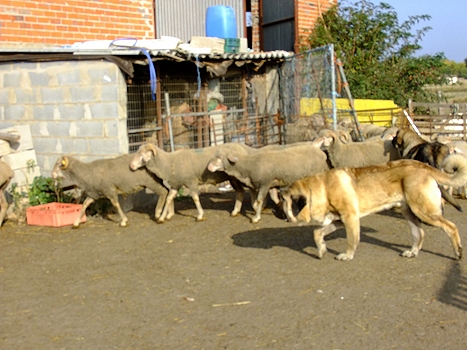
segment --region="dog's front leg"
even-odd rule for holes
[[[325,255],[327,251],[326,244],[324,238],[327,235],[333,232],[337,229],[337,226],[333,223],[332,223],[320,228],[315,229],[314,232],[314,240],[317,247],[318,252],[318,256],[320,259]]]
[[[337,254],[336,259],[340,261],[349,261],[353,259],[356,249],[360,240],[360,221],[358,215],[352,215],[346,218],[341,218],[346,230],[347,241],[348,243],[346,253]]]

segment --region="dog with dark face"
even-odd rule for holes
[[[421,137],[415,132],[409,129],[399,129],[392,141],[393,146],[398,149],[402,158],[407,159],[414,159],[430,165],[440,170],[440,166],[445,157],[449,155],[450,151],[448,146],[439,142],[428,142]]]
[[[327,251],[324,237],[337,229],[339,225],[344,225],[348,242],[346,252],[337,255],[336,259],[343,261],[353,260],[360,237],[360,218],[368,215],[399,206],[404,217],[408,222],[413,238],[413,246],[401,254],[405,257],[417,257],[422,247],[425,234],[421,222],[443,229],[451,241],[456,259],[460,259],[462,255],[461,242],[457,226],[443,216],[441,185],[455,186],[467,182],[467,158],[460,155],[452,154],[441,163],[442,171],[418,161],[404,159],[367,167],[355,168],[337,168],[298,180],[291,185],[282,189],[280,193],[284,211],[291,222],[303,221],[308,222],[312,221],[322,226],[314,231],[314,238],[318,251],[318,257],[322,258]],[[296,217],[292,209],[292,201],[303,198],[306,203]]]
[[[402,158],[407,159],[413,159],[427,164],[439,170],[444,159],[450,154],[450,150],[448,146],[442,143],[436,141],[432,142],[429,142],[425,140],[415,132],[409,129],[399,129],[392,141],[393,146],[398,150]],[[458,210],[462,212],[462,210],[459,204],[446,189],[440,188],[444,198]]]

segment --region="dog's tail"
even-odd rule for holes
[[[442,185],[449,186],[456,188],[461,187],[467,184],[467,158],[462,155],[458,154],[453,154],[446,157],[443,161],[441,165],[441,169],[447,174],[447,177],[443,179],[436,179],[440,187],[441,193],[443,198],[448,202],[454,206],[457,210],[462,211],[462,209],[459,204],[446,189],[442,187]]]

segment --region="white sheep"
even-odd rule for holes
[[[85,199],[78,217],[72,227],[78,228],[88,206],[96,200],[102,198],[108,198],[114,207],[116,208],[121,219],[120,226],[126,226],[128,220],[119,203],[118,198],[119,194],[124,195],[138,192],[146,188],[149,189],[158,195],[158,199],[155,210],[155,216],[156,220],[161,216],[169,189],[164,186],[162,180],[149,173],[146,169],[142,169],[135,171],[130,169],[130,162],[134,155],[130,154],[129,154],[110,159],[100,159],[88,163],[82,162],[71,156],[62,156],[57,159],[52,172],[52,178],[57,179],[61,179],[68,184],[76,186],[84,192],[87,197]],[[173,206],[167,209],[173,212]]]
[[[9,205],[6,199],[4,192],[9,184],[14,175],[13,171],[10,166],[1,160],[0,161],[0,228],[2,225]]]
[[[240,210],[245,191],[242,184],[237,180],[222,172],[212,173],[206,169],[208,162],[215,154],[220,147],[234,147],[240,150],[244,150],[246,146],[234,143],[230,143],[222,145],[207,147],[199,149],[181,149],[171,153],[165,151],[151,143],[144,143],[133,156],[130,166],[135,170],[144,167],[150,172],[154,174],[168,184],[171,188],[167,197],[167,203],[161,216],[157,221],[161,223],[169,219],[174,215],[165,210],[173,201],[179,189],[184,186],[189,189],[190,193],[198,212],[197,221],[204,221],[204,212],[199,199],[199,185],[204,184],[218,184],[229,180],[236,192],[236,199],[234,209],[230,215],[236,215]]]
[[[327,133],[321,136],[324,138],[322,149],[326,151],[329,161],[333,168],[348,167],[362,167],[386,162],[392,160],[400,159],[401,158],[397,150],[392,144],[391,140],[383,140],[381,139],[364,142],[356,142],[345,144],[340,141],[338,136],[335,132],[327,131]]]
[[[253,205],[255,212],[252,222],[255,223],[259,221],[261,217],[261,212],[266,195],[271,188],[281,186],[286,186],[299,179],[320,172],[329,170],[326,159],[326,155],[313,143],[299,144],[295,146],[266,148],[247,154],[230,149],[219,149],[216,155],[209,162],[208,169],[213,172],[223,171],[234,177],[251,189],[257,191],[256,199]]]

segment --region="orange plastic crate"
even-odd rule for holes
[[[27,224],[30,225],[58,227],[72,225],[79,215],[82,205],[78,204],[60,203],[55,202],[31,207],[26,209]],[[81,220],[81,224],[86,221],[86,216],[85,214]]]

